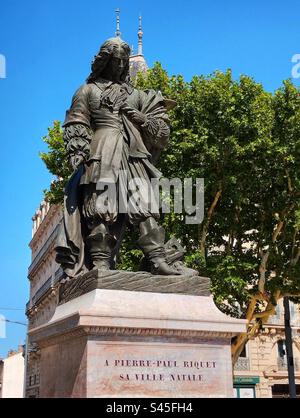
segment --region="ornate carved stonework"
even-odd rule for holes
[[[180,338],[181,342],[185,340],[190,343],[202,343],[217,339],[231,340],[232,332],[200,331],[168,329],[154,329],[115,327],[86,326],[83,328],[79,328],[60,335],[51,336],[39,342],[39,346],[42,348],[52,345],[59,344],[66,341],[83,337],[95,336],[100,337],[104,340],[107,338],[112,339],[115,341],[130,341],[130,337],[136,341],[140,340],[144,341],[144,337],[150,337],[153,342],[162,338],[168,338],[168,342],[176,341],[176,339]]]
[[[205,277],[193,276],[165,276],[153,275],[147,272],[110,271],[101,271],[96,269],[83,275],[73,279],[67,279],[62,282],[60,287],[59,304],[65,303],[84,294],[96,289],[122,290],[159,293],[170,293],[191,295],[206,296],[210,296],[210,279]]]

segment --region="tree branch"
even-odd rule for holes
[[[220,188],[217,192],[211,205],[208,211],[207,218],[202,230],[201,238],[200,243],[200,251],[204,256],[205,254],[205,245],[206,241],[207,233],[210,223],[212,217],[216,206],[221,196],[222,192],[222,188]]]
[[[265,277],[266,267],[270,252],[269,253],[269,250],[263,255],[259,269],[260,276],[258,284],[259,293],[264,294],[265,290],[265,283],[266,279]]]
[[[285,169],[288,183],[288,190],[291,194],[293,190],[291,178],[287,169],[286,170]]]
[[[247,332],[239,335],[236,340],[232,346],[232,360],[234,366],[238,358],[244,347],[247,343],[256,333],[260,328],[262,324],[267,323],[270,316],[274,313],[277,301],[281,296],[280,291],[276,291],[273,296],[268,298],[264,295],[259,296],[259,294],[253,296],[248,306],[246,317],[248,321],[247,328]],[[264,311],[255,313],[256,302],[261,299],[265,300],[269,299],[267,305]],[[259,321],[255,319],[261,319]]]
[[[290,263],[293,268],[297,263],[299,261],[300,255],[300,247],[299,249],[298,247],[297,252],[294,258],[292,258]]]
[[[284,225],[284,222],[282,221],[280,221],[277,226],[272,236],[272,243],[275,243],[277,239],[277,238],[281,231]]]

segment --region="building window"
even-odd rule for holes
[[[239,357],[246,358],[247,356],[247,345],[245,345],[242,351],[239,356]]]
[[[278,369],[279,371],[286,370],[287,368],[287,360],[286,349],[286,345],[285,340],[280,340],[277,342],[278,354]]]
[[[234,367],[234,370],[250,370],[250,363],[248,355],[248,345],[246,344],[243,349],[239,356],[236,363]]]
[[[281,317],[281,308],[279,304],[277,304],[276,309],[276,317],[279,321]]]
[[[260,383],[260,378],[257,376],[237,376],[235,377],[234,378],[234,397],[237,398],[256,398],[256,385]]]
[[[288,398],[290,397],[289,392],[289,386],[286,384],[276,384],[272,386],[272,398]],[[300,385],[296,385],[296,394],[297,398],[300,398]]]
[[[286,357],[286,347],[285,340],[280,340],[277,342],[278,350],[278,356],[282,358]]]
[[[293,319],[293,318],[295,314],[295,305],[294,303],[290,301],[290,315],[292,319]]]
[[[38,384],[39,377],[35,374],[33,376],[32,374],[29,378],[29,386],[33,386]]]
[[[256,398],[255,385],[251,385],[247,386],[246,385],[243,385],[239,386],[235,386],[234,389],[234,397],[237,398]]]

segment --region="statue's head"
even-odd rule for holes
[[[101,47],[99,53],[95,57],[92,63],[92,71],[90,75],[87,80],[88,84],[89,83],[96,81],[100,78],[102,78],[117,82],[120,81],[124,81],[128,78],[129,72],[129,59],[131,50],[128,44],[118,37],[107,40]]]

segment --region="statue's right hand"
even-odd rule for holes
[[[81,165],[84,161],[84,157],[81,155],[73,155],[71,156],[70,157],[70,163],[74,171],[75,170],[80,166],[80,163]]]

